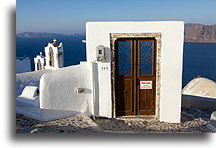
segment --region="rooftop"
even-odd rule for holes
[[[213,81],[209,79],[200,77],[196,77],[198,78],[195,78],[188,83],[184,88],[182,92],[182,94],[188,95],[192,95],[196,96],[212,98],[216,98],[216,82]]]

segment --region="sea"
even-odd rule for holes
[[[191,79],[198,77],[204,77],[216,81],[216,43],[193,43],[185,42],[183,52],[183,73],[182,82],[183,88]],[[85,44],[81,41],[85,39],[85,35],[76,35],[72,36],[61,36],[57,38],[57,42],[63,42],[64,50],[64,66],[69,66],[78,64],[82,61],[86,61],[86,49]],[[41,52],[45,55],[44,52],[44,47],[47,46],[48,42],[53,42],[53,37],[28,38],[22,37],[16,37],[16,57],[29,57],[31,60],[31,64],[32,72],[34,69],[34,63],[33,58]]]

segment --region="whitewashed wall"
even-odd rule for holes
[[[63,59],[64,59],[63,55],[59,56],[58,55],[59,52],[62,52],[63,54],[63,43],[61,42],[58,47],[55,47],[52,43],[48,43],[47,47],[44,47],[44,49],[46,57],[46,64],[45,69],[55,69],[63,67],[64,63]],[[50,57],[49,53],[51,52],[50,49],[51,48],[53,52],[54,67],[50,65],[48,61],[49,61],[51,57]]]
[[[37,71],[22,73],[16,74],[16,97],[20,95],[21,95],[21,94],[23,90],[26,86],[35,86],[39,87],[39,84],[41,76],[45,73],[49,72],[51,70],[39,70],[41,71]]]
[[[166,21],[162,22],[161,21],[157,22],[88,22],[86,25],[86,34],[87,62],[95,62],[96,58],[96,52],[95,48],[99,45],[104,45],[106,48],[106,63],[97,63],[98,73],[98,94],[96,100],[98,99],[95,106],[99,105],[99,109],[95,108],[98,112],[99,115],[110,117],[112,113],[111,88],[111,76],[110,69],[106,71],[101,71],[100,67],[105,65],[110,68],[110,34],[113,33],[162,33],[162,55],[161,59],[162,63],[161,68],[161,85],[160,116],[160,121],[173,122],[180,122],[181,100],[182,76],[182,67],[183,47],[184,23],[180,21]]]
[[[92,68],[93,78],[92,80],[93,86],[92,85],[93,91],[93,102],[94,114],[95,116],[112,117],[112,112],[109,111],[113,109],[112,108],[111,102],[112,103],[110,90],[111,86],[111,79],[110,75],[111,73],[110,64],[108,63],[91,63],[93,64]]]
[[[83,64],[72,66],[67,67],[52,71],[43,75],[42,76],[40,80],[40,108],[42,109],[61,110],[79,112],[84,112],[88,114],[89,115],[91,115],[92,109],[92,83],[90,78],[91,76],[91,70],[88,69],[92,66],[87,63],[83,63]],[[84,92],[80,94],[76,93],[76,89],[80,87],[85,88]]]

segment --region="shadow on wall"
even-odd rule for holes
[[[111,49],[107,47],[105,47],[105,52],[106,60],[105,61],[109,63],[112,61],[110,61],[111,59]]]
[[[94,102],[93,100],[94,106],[94,114],[95,116],[99,116],[99,91],[95,91],[98,90],[99,90],[99,84],[98,75],[98,71],[95,70],[98,70],[98,66],[97,63],[92,64],[93,68],[92,67],[93,71],[93,87],[94,93],[93,91],[94,98],[93,96]]]

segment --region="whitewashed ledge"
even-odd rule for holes
[[[35,87],[39,88],[39,86],[40,80],[43,74],[47,73],[52,70],[40,70],[42,71],[37,71],[22,73],[16,74],[16,112],[18,113],[26,115],[24,116],[35,118],[35,119],[44,121],[53,120],[59,118],[63,118],[74,115],[78,114],[78,112],[74,112],[57,110],[53,110],[41,109],[39,106],[39,96],[31,96],[31,98],[25,97],[26,94],[31,94],[28,92],[26,93],[23,91],[25,87]]]
[[[16,74],[16,97],[20,95],[21,95],[22,92],[26,85],[27,86],[35,86],[39,87],[39,84],[41,76],[46,73],[52,70],[42,70],[40,71],[35,71],[23,73]]]
[[[91,114],[89,110],[89,102],[86,98],[87,95],[90,95],[88,91],[81,94],[79,94],[76,90],[79,85],[72,82],[77,81],[83,86],[90,85],[89,81],[81,82],[85,80],[84,77],[86,78],[85,72],[82,77],[76,78],[81,75],[77,72],[80,71],[80,68],[83,69],[87,66],[83,64],[84,65],[78,65],[66,67],[60,69],[54,70],[46,70],[24,73],[16,75],[16,113],[22,114],[28,117],[33,118],[37,120],[46,121],[60,119],[68,117],[73,116],[79,113],[85,113],[90,116]],[[88,87],[85,90],[89,90]],[[70,93],[66,95],[66,93]],[[61,76],[64,75],[64,77]]]

